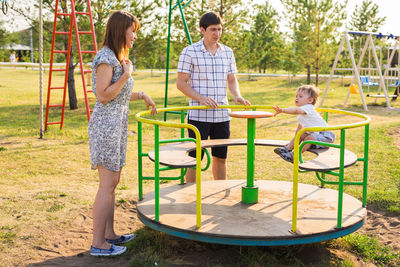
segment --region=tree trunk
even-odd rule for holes
[[[307,72],[307,83],[308,85],[311,84],[311,66],[309,65],[306,66]]]
[[[71,50],[70,59],[68,70],[68,90],[69,102],[70,110],[74,110],[78,108],[77,101],[75,86],[74,71],[75,67],[73,63],[73,54]]]
[[[70,60],[68,68],[68,82],[67,80],[68,87],[68,91],[70,110],[78,109],[77,102],[74,75],[74,70],[75,66],[73,64],[73,55],[72,48],[71,46]],[[60,4],[62,11],[63,9],[63,13],[68,13],[68,9],[67,2],[62,0]],[[69,32],[69,20],[64,19],[63,28],[65,32]],[[67,35],[64,35],[64,44],[65,50],[68,50],[68,40]],[[67,54],[65,56],[67,59]]]
[[[320,37],[320,33],[319,28],[320,18],[318,18],[317,23],[317,45],[316,43],[317,48],[316,55],[316,65],[315,69],[316,73],[316,78],[315,83],[316,87],[318,87],[319,77],[319,61],[320,55],[319,55]]]

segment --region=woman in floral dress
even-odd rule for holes
[[[122,254],[126,251],[126,247],[115,245],[126,243],[134,238],[134,234],[122,235],[117,235],[114,230],[114,215],[115,189],[120,180],[121,170],[126,163],[129,104],[130,100],[143,99],[149,109],[151,105],[153,115],[157,112],[154,101],[143,92],[133,92],[132,63],[128,58],[129,51],[137,37],[136,33],[140,26],[138,19],[126,11],[117,11],[112,14],[108,21],[102,49],[98,52],[92,64],[92,74],[93,90],[97,99],[88,127],[91,161],[91,167],[98,170],[100,181],[93,208],[93,239],[90,254],[94,256],[110,256]]]

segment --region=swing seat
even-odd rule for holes
[[[396,83],[391,84],[390,87],[396,87],[400,85],[399,82],[399,80],[398,80],[396,81],[394,82]]]
[[[378,86],[378,83],[372,82],[372,81],[369,76],[360,76],[360,78],[362,85],[367,86]]]
[[[380,98],[386,98],[386,96],[384,94],[372,95],[368,94],[365,96],[369,97]],[[388,95],[387,97],[390,98],[397,98],[397,95]]]
[[[350,86],[350,93],[353,94],[357,94],[359,93],[359,89],[358,85],[352,84]]]

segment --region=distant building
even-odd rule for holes
[[[14,51],[16,52],[16,55],[15,55],[17,63],[18,62],[30,62],[31,56],[30,56],[33,52],[30,46],[19,44],[9,43],[11,44],[6,44],[0,47],[1,50],[9,50],[10,54]]]

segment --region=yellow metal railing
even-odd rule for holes
[[[299,159],[299,144],[300,136],[305,132],[313,132],[324,131],[341,130],[341,154],[339,176],[339,180],[343,180],[343,172],[344,166],[343,162],[344,156],[344,129],[348,129],[366,126],[364,142],[364,157],[360,160],[364,160],[364,183],[363,202],[365,206],[367,176],[368,158],[368,148],[369,128],[370,118],[363,114],[348,111],[324,108],[318,108],[317,111],[328,113],[334,113],[347,115],[357,117],[363,119],[363,121],[353,123],[322,127],[310,127],[301,129],[295,136],[294,143],[293,184],[292,209],[292,231],[295,233],[297,229],[297,215],[298,193]],[[190,129],[195,133],[196,151],[196,227],[201,228],[201,139],[200,134],[197,128],[191,124],[161,121],[143,117],[151,114],[151,109],[137,113],[135,117],[141,123],[154,124],[156,129],[155,140],[155,161],[156,169],[155,180],[156,186],[155,191],[159,191],[159,172],[159,147],[160,143],[158,131],[159,126],[177,128],[185,128]],[[227,105],[217,107],[225,110],[226,108],[243,110],[272,109],[272,105],[256,105],[250,106],[236,105],[234,106]],[[200,109],[209,109],[209,107],[203,106],[194,106],[186,107],[174,107],[158,109],[158,112],[165,112]],[[155,211],[156,222],[159,220],[159,200],[155,199],[156,206]],[[343,181],[339,181],[339,206],[341,205],[340,198],[343,193]],[[341,221],[341,216],[338,220],[338,227],[340,227]],[[159,192],[155,192],[155,196],[159,196]],[[338,216],[341,211],[341,207],[339,207]],[[140,139],[138,146],[142,146]]]

